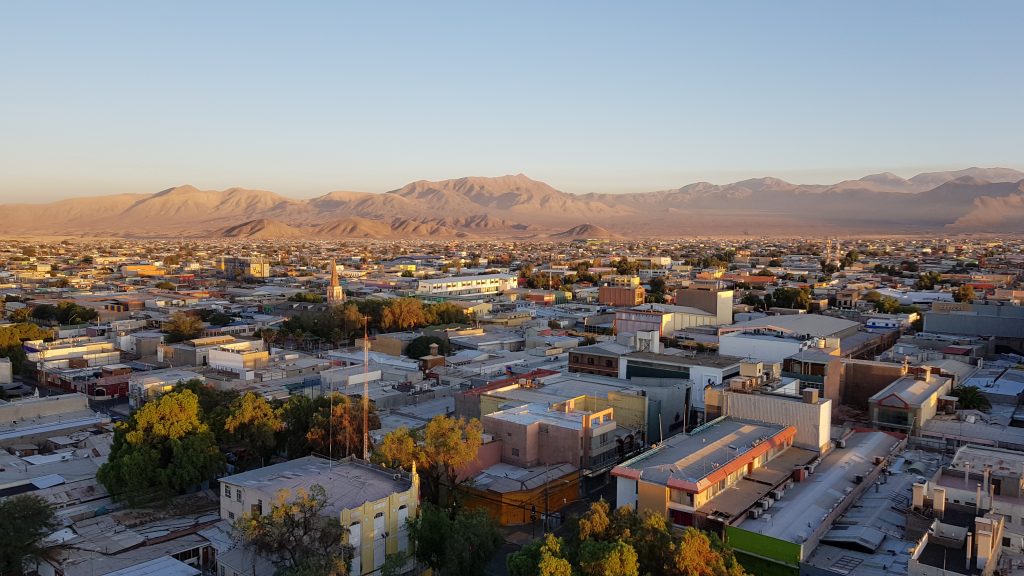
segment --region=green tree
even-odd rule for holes
[[[978,386],[961,386],[953,389],[953,395],[957,397],[959,408],[979,410],[987,412],[991,409],[991,403]]]
[[[166,281],[158,281],[154,286],[155,288],[163,290],[173,290],[177,287],[172,282]]]
[[[417,517],[409,523],[409,538],[415,551],[416,558],[430,567],[438,574],[444,576],[479,576],[483,574],[490,559],[500,546],[502,539],[490,515],[483,510],[456,509],[452,516],[432,504],[425,503],[421,508]]]
[[[465,324],[469,322],[469,318],[463,309],[451,302],[443,302],[432,305],[427,308],[427,321],[431,325]]]
[[[329,501],[326,492],[322,486],[314,484],[308,491],[299,488],[294,496],[287,490],[279,491],[269,513],[246,513],[236,521],[235,528],[245,542],[283,568],[282,573],[292,575],[306,574],[339,575],[347,574],[351,553],[350,549],[342,542],[346,531],[337,516],[328,512]]]
[[[353,454],[361,457],[363,433],[362,401],[360,397],[354,397],[338,393],[311,398],[299,395],[291,396],[277,411],[283,426],[277,441],[277,446],[283,449],[290,460],[313,453],[342,457]],[[380,429],[380,418],[371,401],[368,416],[370,430]]]
[[[630,545],[620,540],[611,542],[589,540],[582,543],[579,556],[579,563],[582,573],[587,576],[639,576],[638,558],[635,549]]]
[[[293,302],[312,303],[321,303],[324,301],[324,297],[318,294],[306,292],[299,292],[288,297],[288,300]]]
[[[10,359],[13,373],[20,374],[26,371],[29,366],[22,342],[29,340],[42,340],[53,337],[52,331],[41,327],[31,322],[19,322],[0,329],[0,356]]]
[[[381,314],[381,328],[386,331],[401,331],[428,325],[428,316],[421,301],[416,298],[399,298],[389,301],[384,307]]]
[[[235,402],[224,424],[224,428],[235,445],[249,447],[257,458],[253,463],[259,462],[264,464],[273,455],[276,445],[276,434],[284,429],[284,424],[269,402],[261,396],[253,392],[248,392]]]
[[[185,382],[178,382],[173,389],[174,392],[181,392],[187,390],[194,394],[198,397],[201,419],[213,433],[219,445],[225,445],[227,441],[225,423],[240,396],[238,392],[232,389],[226,390],[220,390],[198,379],[192,379]]]
[[[224,459],[217,446],[215,436],[200,418],[199,398],[191,391],[167,393],[157,400],[146,403],[129,421],[117,423],[110,457],[98,470],[97,478],[116,500],[124,499],[133,504],[154,499],[163,499],[214,478],[222,470]]]
[[[419,359],[430,354],[430,344],[437,344],[439,354],[446,355],[450,352],[450,344],[448,340],[433,336],[420,336],[410,341],[406,351],[406,356],[413,359]]]
[[[891,314],[896,312],[900,305],[898,299],[888,296],[883,296],[875,303],[876,311],[886,314]]]
[[[0,574],[23,574],[32,559],[38,559],[45,552],[41,541],[56,530],[59,526],[51,506],[42,497],[23,493],[0,501],[0,518],[5,520],[0,522]]]
[[[960,302],[973,303],[976,298],[975,292],[972,286],[967,284],[963,284],[956,289],[953,293],[953,297],[956,302]]]
[[[482,425],[478,419],[467,420],[440,415],[432,419],[421,433],[414,433],[405,428],[400,428],[385,435],[375,455],[376,460],[389,466],[410,469],[415,462],[430,503],[441,504],[442,487],[448,487],[448,498],[444,505],[449,508],[453,503],[453,492],[458,483],[457,473],[458,469],[475,460],[482,442]]]
[[[914,287],[918,290],[934,290],[941,281],[941,275],[936,272],[930,271],[919,275],[918,279],[915,283]]]
[[[184,312],[173,312],[168,320],[163,324],[162,328],[164,332],[168,334],[167,339],[168,342],[179,342],[196,338],[201,335],[203,327],[203,322],[198,316]]]
[[[809,288],[794,288],[782,287],[774,290],[772,297],[775,306],[785,308],[789,308],[809,310],[811,303],[811,296]],[[767,305],[767,297],[765,301]]]

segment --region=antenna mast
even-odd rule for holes
[[[368,414],[369,403],[368,396],[369,389],[368,384],[368,353],[369,349],[368,338],[368,317],[364,315],[364,327],[363,350],[364,361],[363,370],[363,455],[364,461],[369,461],[368,424],[369,423]]]

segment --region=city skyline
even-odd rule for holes
[[[837,182],[887,170],[902,176],[974,166],[1024,167],[1017,151],[1024,148],[1024,119],[1015,100],[1024,80],[1010,73],[1016,52],[1013,27],[1023,8],[1009,2],[978,6],[920,2],[822,7],[814,4],[721,6],[659,3],[626,7],[609,4],[527,4],[514,7],[307,4],[300,10],[268,4],[64,5],[59,11],[25,4],[7,11],[0,43],[11,55],[0,145],[0,202],[21,202],[116,193],[150,193],[187,182],[204,189],[259,188],[302,199],[341,189],[384,193],[412,181],[522,173],[569,193],[667,190],[702,180],[722,184],[766,175],[801,184]]]

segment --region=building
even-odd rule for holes
[[[345,300],[345,294],[343,289],[340,285],[338,275],[336,261],[332,259],[331,262],[331,275],[330,282],[327,288],[326,297],[326,302],[330,305],[342,304]]]
[[[782,362],[786,358],[809,348],[840,348],[842,339],[859,333],[861,325],[857,322],[815,314],[795,314],[789,315],[768,316],[737,323],[731,326],[719,329],[719,352],[725,355],[752,359],[770,363]]]
[[[876,428],[918,435],[923,426],[941,409],[954,410],[956,397],[949,396],[952,386],[952,378],[933,374],[931,367],[926,366],[915,373],[905,375],[871,397],[868,402],[871,421]]]
[[[598,300],[601,304],[618,307],[631,307],[640,305],[645,302],[646,294],[644,289],[640,284],[639,276],[621,276],[617,275],[606,278],[607,283],[600,286],[598,292]]]
[[[795,427],[726,418],[711,422],[690,435],[677,435],[646,452],[615,467],[611,473],[616,479],[617,506],[650,512],[667,518],[674,527],[691,526],[721,532],[722,527],[743,516],[749,508],[778,490],[790,480],[796,466],[802,466],[816,459],[817,453],[792,447],[797,432]]]
[[[572,373],[582,373],[606,376],[618,378],[620,369],[620,358],[633,349],[616,343],[602,343],[588,346],[576,347],[569,352],[568,371]]]
[[[251,380],[255,378],[255,371],[267,366],[269,361],[269,352],[263,349],[263,343],[260,339],[255,341],[242,341],[225,344],[209,350],[207,359],[210,367],[217,370],[234,374],[238,379]]]
[[[695,308],[713,314],[716,318],[714,325],[725,326],[733,323],[733,303],[734,291],[722,289],[715,287],[689,287],[676,290],[675,295],[675,305]]]
[[[598,470],[612,464],[619,455],[618,436],[629,434],[628,430],[618,429],[613,416],[614,411],[611,407],[597,410],[587,410],[587,397],[578,397],[553,405],[533,403],[491,413],[482,417],[484,432],[503,442],[501,462],[524,468],[553,464],[568,463],[585,470]]]
[[[716,326],[718,319],[716,315],[697,308],[652,303],[623,309],[616,310],[614,324],[614,328],[617,334],[622,334],[644,332],[654,332],[659,336],[668,336],[676,331],[697,326]]]
[[[486,510],[502,526],[528,524],[559,512],[568,504],[580,499],[581,486],[579,469],[568,463],[522,468],[503,463],[497,463],[481,471],[459,489],[465,494],[461,501],[466,507]]]
[[[271,267],[269,262],[266,258],[257,256],[249,257],[241,257],[223,256],[220,260],[220,268],[227,278],[236,280],[241,279],[261,279],[269,277]]]
[[[172,368],[140,372],[132,372],[129,381],[129,405],[134,411],[146,403],[173,389],[175,385],[193,380],[207,381],[203,375],[191,371]]]
[[[220,479],[221,499],[220,514],[222,519],[232,522],[246,514],[269,514],[281,491],[286,491],[290,500],[300,490],[309,491],[313,485],[323,486],[328,500],[327,513],[337,517],[348,530],[347,541],[357,551],[351,565],[351,575],[371,574],[382,566],[386,555],[408,550],[407,520],[416,516],[418,510],[419,480],[415,469],[409,474],[376,466],[350,457],[336,463],[313,455],[241,473]],[[245,548],[236,548],[217,557],[221,574],[249,575],[251,567],[241,562],[246,556]]]
[[[924,313],[924,331],[929,332],[973,336],[989,336],[996,338],[996,343],[1012,349],[1020,354],[1024,352],[1024,307],[989,303],[936,303],[929,311]]]
[[[485,275],[471,276],[445,277],[419,280],[416,286],[416,293],[420,295],[439,297],[451,297],[471,295],[481,295],[498,294],[517,287],[517,277],[509,274],[483,274]]]
[[[731,378],[723,385],[704,387],[704,398],[708,421],[724,416],[744,420],[756,420],[781,425],[794,425],[797,431],[793,441],[794,446],[822,453],[828,452],[830,445],[832,401],[819,396],[817,388],[803,388],[798,380],[783,378],[765,371],[760,362],[742,362],[740,376]]]

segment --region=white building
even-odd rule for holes
[[[498,294],[517,287],[518,280],[516,276],[508,274],[486,274],[474,276],[444,277],[418,280],[416,294],[435,296],[452,296]]]

